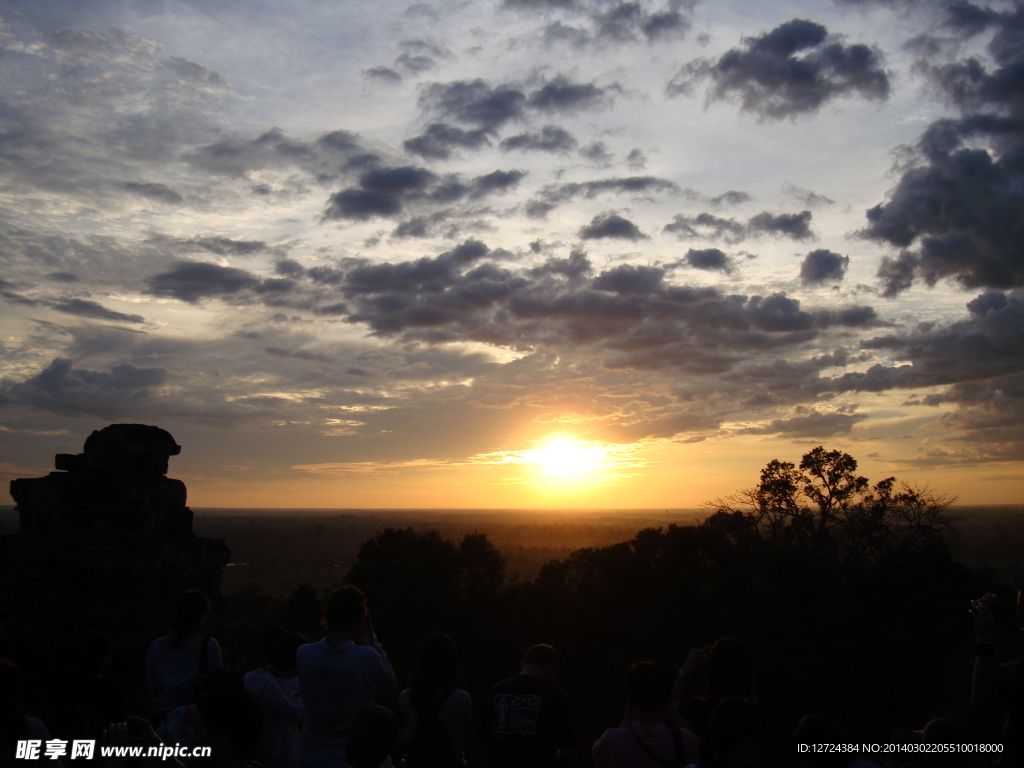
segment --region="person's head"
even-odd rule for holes
[[[351,768],[376,768],[394,749],[401,726],[397,717],[387,709],[375,704],[367,704],[360,707],[356,712],[353,720],[344,730],[347,736],[346,761]]]
[[[176,645],[189,635],[197,634],[209,615],[211,606],[208,598],[202,591],[190,589],[179,594],[175,604],[175,613],[173,634]]]
[[[285,632],[265,648],[266,659],[275,672],[286,678],[294,677],[296,673],[296,652],[298,647],[308,643],[307,638],[297,632]]]
[[[434,634],[427,638],[420,656],[418,672],[412,683],[412,690],[429,693],[456,687],[458,680],[458,653],[454,642],[447,634]]]
[[[669,702],[674,683],[673,675],[668,669],[654,662],[635,662],[628,671],[625,680],[625,691],[629,701],[638,713],[656,713],[662,711]]]
[[[741,641],[732,637],[725,637],[715,642],[708,655],[707,666],[707,697],[712,701],[719,701],[729,696],[749,697],[753,689],[754,681],[753,667],[749,651]]]
[[[543,677],[549,680],[555,676],[558,664],[558,656],[556,650],[549,644],[537,644],[530,647],[525,654],[520,667],[522,673]]]
[[[262,728],[263,716],[261,709],[243,687],[227,685],[203,693],[198,697],[196,707],[199,716],[197,726],[197,740],[200,744],[211,747],[211,759],[216,764],[240,763],[248,760],[255,754]]]
[[[323,625],[331,632],[350,632],[354,630],[366,614],[366,599],[364,593],[353,585],[345,585],[334,590],[329,594],[324,608]]]

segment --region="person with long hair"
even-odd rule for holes
[[[210,601],[204,593],[198,590],[185,590],[176,600],[174,622],[172,632],[154,640],[147,651],[145,662],[151,719],[155,728],[166,714],[175,709],[193,703],[198,688],[209,673],[224,666],[220,648],[215,638],[201,635],[201,630],[210,612]]]
[[[594,745],[592,751],[595,765],[599,768],[682,768],[698,763],[698,740],[691,730],[676,727],[670,703],[673,681],[672,672],[659,664],[650,661],[632,664],[625,677],[626,709],[623,719],[618,728],[608,729]]]
[[[462,748],[463,731],[471,731],[471,699],[469,693],[458,687],[458,653],[454,642],[447,634],[434,634],[427,638],[419,660],[419,666],[410,688],[401,692],[399,702],[411,736],[406,763],[410,768],[426,767],[465,766]]]

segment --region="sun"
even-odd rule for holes
[[[559,482],[578,482],[585,479],[596,478],[608,467],[608,447],[595,443],[581,441],[571,438],[551,438],[541,447],[524,451],[522,461],[534,467],[536,474],[550,481]]]

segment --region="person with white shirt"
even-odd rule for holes
[[[384,651],[373,632],[367,615],[365,595],[355,586],[347,585],[334,590],[327,599],[323,621],[329,635],[319,642],[300,646],[296,653],[296,665],[304,708],[302,763],[305,768],[345,768],[346,739],[341,729],[349,725],[361,705],[372,703],[376,697],[390,690],[395,685],[395,675]]]

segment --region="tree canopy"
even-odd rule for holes
[[[716,514],[747,521],[771,542],[812,551],[820,555],[848,562],[866,561],[887,562],[916,555],[930,548],[942,546],[955,518],[948,509],[956,498],[934,493],[930,489],[896,481],[892,476],[871,485],[868,479],[857,474],[858,462],[847,453],[818,446],[803,455],[799,464],[773,459],[762,469],[758,486],[708,504]]]

